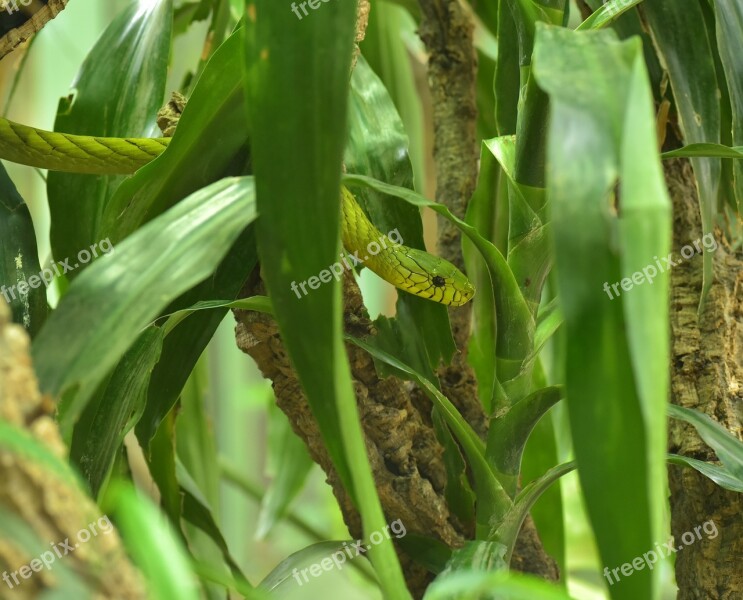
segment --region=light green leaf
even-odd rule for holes
[[[668,333],[667,274],[618,298],[606,295],[605,286],[653,261],[654,254],[665,255],[670,248],[670,210],[656,147],[652,100],[639,38],[620,43],[612,31],[574,33],[560,28],[538,27],[533,70],[539,84],[550,96],[552,109],[548,145],[548,194],[551,199],[557,263],[557,283],[567,339],[566,392],[572,437],[589,515],[604,564],[620,564],[637,555],[661,537],[662,517],[660,513],[665,497],[665,421],[661,404],[667,396]],[[643,571],[610,588],[613,599],[656,598],[656,573]],[[615,199],[612,192],[619,178],[622,198]],[[625,515],[622,524],[611,518],[620,510]]]
[[[682,420],[694,426],[697,431],[704,441],[714,450],[728,472],[739,481],[743,481],[743,443],[718,423],[705,414],[698,411],[675,405],[668,404],[668,413],[671,417]]]
[[[256,217],[252,178],[222,180],[196,193],[116,246],[115,251],[92,264],[73,284],[37,338],[32,354],[42,390],[56,397],[73,386],[78,386],[77,394],[62,410],[62,427],[69,427],[74,423],[96,387],[134,341],[142,330],[172,300],[211,274],[243,229]]]

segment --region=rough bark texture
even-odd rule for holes
[[[677,265],[671,272],[672,289],[671,314],[673,360],[671,381],[672,403],[702,411],[720,423],[739,438],[743,439],[743,277],[743,252],[733,253],[718,231],[715,235],[719,246],[714,254],[714,282],[700,315],[698,307],[702,285],[702,256],[696,256]],[[671,495],[672,533],[677,541],[685,533],[711,520],[719,533],[712,540],[705,536],[676,554],[676,578],[679,589],[678,600],[737,600],[743,597],[743,494],[726,491],[693,470],[671,465],[668,470]],[[666,163],[666,177],[674,208],[674,254],[678,257],[680,248],[702,238],[701,222],[693,174],[688,161],[677,160]],[[702,442],[695,430],[681,421],[670,419],[669,451],[705,461],[717,461],[714,452]]]
[[[10,513],[31,528],[48,551],[47,542],[53,542],[58,546],[67,539],[74,545],[79,530],[87,529],[101,517],[99,510],[81,489],[39,462],[0,442],[0,511]],[[50,399],[40,395],[28,352],[29,341],[24,329],[10,322],[10,312],[4,301],[0,300],[0,419],[13,426],[24,430],[65,463],[67,452],[53,418],[55,407]],[[99,532],[66,556],[60,547],[61,558],[56,558],[88,584],[95,598],[124,599],[142,599],[147,597],[140,575],[129,562],[116,531]],[[54,567],[31,573],[26,580],[18,570],[39,556],[30,554],[4,531],[0,541],[0,573],[7,573],[8,581],[0,581],[0,597],[22,600],[40,597],[42,593],[52,591],[59,581]]]
[[[449,512],[444,496],[446,474],[442,459],[442,449],[436,440],[428,415],[431,409],[428,401],[419,411],[413,394],[415,389],[411,384],[392,377],[380,379],[369,355],[355,346],[347,344],[347,348],[368,454],[380,499],[388,520],[401,519],[408,532],[434,537],[452,547],[459,547],[472,532]],[[314,460],[324,469],[352,536],[360,539],[363,533],[360,519],[332,464],[313,416],[279,335],[278,329],[273,319],[263,314],[246,311],[235,311],[237,320],[236,337],[238,347],[254,359],[265,377],[272,381],[278,406],[286,413],[295,431],[306,443]],[[346,331],[362,339],[374,333],[354,277],[346,276],[344,280],[344,321]],[[421,598],[430,580],[428,572],[400,552],[407,583],[414,597]],[[242,294],[247,297],[265,292],[257,272]]]

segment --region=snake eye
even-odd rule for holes
[[[433,277],[432,282],[435,287],[444,287],[445,283],[445,281],[443,277],[437,275]]]

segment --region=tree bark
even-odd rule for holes
[[[678,264],[671,272],[671,307],[672,353],[671,400],[675,404],[704,412],[743,440],[743,432],[743,251],[732,251],[718,229],[715,234],[718,246],[714,253],[714,282],[700,313],[698,309],[702,285],[703,258],[697,255]],[[677,548],[683,534],[711,521],[703,535],[694,544],[686,544],[675,556],[678,600],[737,600],[743,597],[743,494],[727,491],[693,470],[672,465],[669,469],[671,527]],[[666,181],[674,203],[673,244],[674,256],[678,256],[682,247],[702,238],[701,221],[694,177],[689,162],[685,160],[673,160],[665,164]],[[717,457],[690,425],[671,418],[669,425],[669,448],[671,452],[705,461],[717,461]],[[715,537],[709,537],[714,530],[718,532]]]
[[[415,396],[416,389],[410,383],[391,377],[380,379],[369,355],[358,347],[346,344],[367,450],[380,500],[388,521],[400,519],[408,532],[434,538],[452,548],[460,547],[472,532],[449,512],[445,497],[446,472],[442,459],[443,450],[437,440],[430,422],[430,403],[426,401],[420,408]],[[306,443],[312,457],[323,469],[335,495],[351,535],[358,539],[362,538],[363,530],[359,515],[337,474],[323,441],[315,419],[280,338],[277,325],[271,317],[260,313],[236,310],[236,339],[238,347],[254,359],[264,376],[272,381],[277,404],[287,416],[294,430]],[[344,325],[347,332],[362,339],[375,334],[353,275],[344,277]],[[407,584],[414,597],[421,598],[432,578],[428,572],[398,548]],[[241,296],[246,297],[265,293],[257,270]]]
[[[86,583],[95,598],[131,600],[147,598],[142,577],[129,561],[115,530],[93,529],[90,525],[99,521],[101,514],[94,502],[71,480],[55,472],[41,461],[0,440],[0,511],[16,518],[32,530],[48,555],[47,561],[64,561],[64,567],[73,571]],[[3,422],[27,433],[63,462],[67,463],[67,451],[53,417],[56,408],[51,399],[40,394],[28,352],[29,339],[22,327],[11,323],[8,305],[0,298],[0,418]],[[55,589],[60,581],[54,563],[50,562],[51,568],[29,573],[21,570],[41,555],[29,555],[29,551],[4,530],[0,542],[0,574],[8,576],[0,582],[0,597],[22,600],[36,598]],[[64,541],[82,539],[76,536],[85,528],[93,535],[70,551],[63,545]],[[49,541],[59,550],[57,558],[50,552]]]

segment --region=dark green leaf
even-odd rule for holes
[[[42,331],[33,347],[34,362],[42,390],[56,396],[74,386],[80,386],[77,395],[64,409],[62,422],[65,427],[71,426],[102,379],[134,341],[142,329],[158,315],[168,302],[211,274],[239,235],[256,216],[252,178],[226,179],[201,190],[131,236],[116,247],[115,252],[94,263],[74,283]]]
[[[739,481],[743,481],[743,443],[718,423],[705,414],[695,410],[669,404],[668,411],[670,416],[684,421],[693,425],[704,441],[714,450],[728,472]]]
[[[14,322],[24,327],[33,339],[46,319],[48,308],[46,298],[46,288],[55,275],[52,269],[45,269],[43,273],[40,269],[34,227],[29,210],[6,171],[4,166],[0,163],[0,295],[10,306]]]
[[[301,297],[291,287],[320,273],[338,260],[340,249],[340,182],[347,124],[347,110],[356,3],[335,3],[324,4],[303,21],[284,5],[273,0],[255,0],[254,9],[247,11],[244,43],[247,107],[253,137],[251,148],[260,216],[257,226],[257,239],[263,279],[269,292],[282,339],[300,381],[338,475],[358,508],[366,536],[384,527],[384,517],[371,472],[342,335],[342,308],[341,287],[336,279]],[[385,596],[395,600],[409,597],[398,560],[389,539],[370,549],[370,556]],[[290,46],[308,49],[302,52],[286,52]],[[301,143],[297,143],[296,133],[302,131]]]
[[[720,109],[720,91],[715,69],[710,41],[700,3],[688,2],[680,11],[675,4],[662,0],[646,0],[643,4],[643,10],[655,45],[662,63],[667,70],[685,143],[720,143],[721,114]],[[718,158],[691,158],[699,192],[703,234],[711,233],[714,223],[720,182],[721,164]],[[703,299],[712,283],[712,254],[704,254],[704,282],[702,294]]]
[[[668,393],[668,276],[662,273],[651,285],[639,286],[618,298],[606,295],[607,282],[620,281],[620,272],[630,274],[653,262],[653,255],[666,255],[670,249],[670,205],[658,156],[652,100],[639,38],[620,43],[612,31],[575,33],[560,28],[539,27],[533,68],[538,82],[550,96],[552,106],[548,158],[548,188],[551,199],[557,263],[557,280],[567,339],[566,392],[574,448],[589,515],[604,564],[621,564],[645,551],[662,534],[666,440],[662,406]],[[645,570],[611,587],[612,598],[651,598],[656,574]],[[619,177],[623,193],[618,201],[611,193]],[[622,511],[622,523],[611,517]]]
[[[518,401],[503,416],[497,416],[492,420],[488,434],[488,460],[494,465],[500,481],[511,497],[515,496],[517,489],[522,457],[529,435],[538,422],[563,396],[562,387],[554,386],[541,389]]]
[[[163,103],[171,43],[173,0],[163,0],[156,2],[133,2],[109,25],[82,65],[73,84],[70,96],[60,101],[54,130],[72,134],[115,137],[141,137],[152,133],[156,114]],[[111,195],[121,181],[121,177],[95,176],[50,172],[47,181],[52,226],[51,233],[53,255],[59,259],[75,256],[80,249],[85,248],[102,238],[98,237],[101,216]],[[83,271],[75,270],[70,276],[77,276]]]
[[[105,385],[86,408],[74,429],[70,453],[70,457],[88,482],[92,495],[96,496],[110,469],[116,453],[121,447],[125,434],[136,424],[144,409],[147,388],[154,365],[159,360],[163,338],[163,330],[150,326],[139,337],[119,362]]]
[[[233,174],[244,174],[246,157],[238,152],[248,141],[248,131],[244,110],[241,43],[241,32],[235,32],[214,54],[200,78],[179,121],[174,137],[167,150],[158,158],[141,169],[119,187],[106,208],[101,221],[101,236],[108,237],[116,243],[188,195],[212,183],[229,171]]]
[[[668,463],[693,468],[720,486],[731,491],[743,493],[743,481],[733,476],[725,469],[719,466],[688,457],[670,454],[668,458]]]

